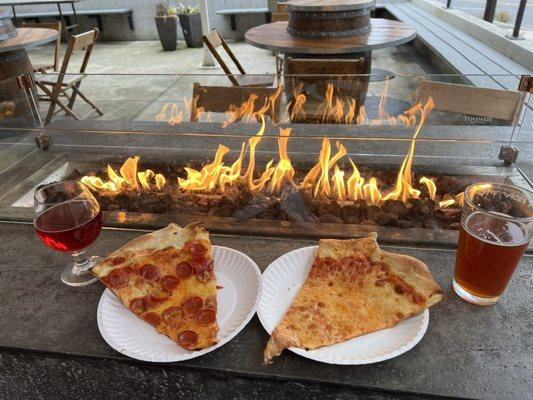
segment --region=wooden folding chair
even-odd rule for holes
[[[434,109],[436,110],[487,118],[496,118],[514,124],[519,119],[524,103],[525,92],[501,89],[495,89],[464,85],[438,82],[422,80],[415,94],[415,103],[420,101],[425,102],[431,96],[435,104]]]
[[[286,2],[276,2],[276,12],[279,13],[288,13],[288,9],[287,4]]]
[[[68,43],[59,74],[51,74],[45,73],[36,75],[35,80],[36,85],[46,94],[39,99],[51,102],[45,122],[46,125],[50,122],[54,114],[62,110],[77,120],[84,119],[96,111],[100,116],[104,113],[90,100],[79,89],[82,80],[86,77],[85,71],[87,67],[99,30],[95,28],[94,29],[78,35],[73,35],[69,36]],[[84,56],[79,71],[73,75],[67,73],[71,56],[74,50],[84,51]],[[81,118],[72,110],[76,99],[78,95],[88,104],[91,106],[91,111]],[[56,104],[60,109],[54,112]],[[62,101],[63,98],[67,100],[66,103]]]
[[[354,59],[296,59],[288,56],[287,60],[285,82],[288,95],[288,101],[294,104],[294,96],[301,94],[306,95],[306,102],[303,109],[311,120],[313,115],[326,99],[326,91],[329,85],[333,90],[332,96],[346,100],[355,100],[357,105],[355,111],[357,112],[364,101],[368,87],[368,76],[353,76],[365,73],[364,58]]]
[[[262,87],[273,86],[274,82],[274,77],[268,76],[261,76],[247,75],[244,69],[236,57],[231,50],[226,42],[216,30],[214,30],[208,34],[203,36],[203,40],[206,45],[226,74],[234,86],[253,87]],[[236,66],[241,75],[233,74],[216,49],[220,47],[223,48]]]
[[[62,24],[58,21],[59,22],[45,23],[32,23],[24,22],[21,27],[36,28],[43,28],[52,29],[57,31],[57,38],[55,42],[54,55],[53,64],[32,64],[34,72],[44,72],[52,70],[57,72],[59,67],[59,58],[61,42],[61,34]]]
[[[269,116],[276,124],[279,120],[282,88],[277,88],[257,87],[259,88],[228,86],[230,87],[212,86],[201,86],[200,83],[194,83],[193,88],[193,98],[190,118],[191,122],[197,122],[200,111],[205,112],[225,113],[230,110],[231,105],[238,107],[245,103],[249,100],[251,95],[257,96],[254,103],[254,111],[256,112],[262,108],[268,106],[264,115]]]

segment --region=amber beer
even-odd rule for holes
[[[532,221],[528,217],[529,201],[519,202],[521,198],[514,195],[497,195],[493,193],[501,187],[505,190],[509,188],[519,189],[506,185],[490,185],[490,189],[474,190],[469,193],[470,186],[465,193],[465,201],[459,238],[453,286],[456,292],[461,298],[473,303],[483,305],[490,305],[496,303],[506,288],[528,244],[531,234],[528,230],[528,225]],[[512,213],[517,213],[520,217],[513,217]]]

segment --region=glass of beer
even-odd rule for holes
[[[505,184],[487,183],[478,183],[469,186],[465,191],[453,285],[454,290],[459,297],[471,303],[479,305],[493,305],[499,300],[510,280],[531,238],[533,229],[533,192],[518,187]]]

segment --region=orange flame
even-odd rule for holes
[[[295,186],[293,179],[295,172],[288,155],[287,149],[288,139],[292,130],[291,128],[284,129],[280,128],[278,141],[279,161],[273,172],[269,188],[271,192],[279,192],[285,184],[289,184]]]
[[[288,143],[292,129],[280,129],[277,140],[279,161],[270,160],[261,171],[256,170],[257,164],[256,150],[264,136],[266,124],[263,113],[265,108],[254,113],[254,118],[260,118],[261,126],[257,133],[242,144],[238,157],[229,165],[225,165],[224,159],[231,150],[222,144],[218,145],[213,161],[204,165],[199,169],[186,167],[186,178],[179,177],[177,184],[182,190],[224,193],[227,188],[236,184],[245,185],[253,192],[265,190],[271,193],[281,193],[286,186],[307,190],[315,197],[321,195],[334,197],[341,203],[352,202],[361,199],[375,205],[387,200],[400,200],[405,201],[409,198],[418,198],[421,192],[413,187],[412,165],[418,136],[429,113],[434,106],[433,101],[430,97],[425,105],[419,104],[406,112],[406,118],[416,119],[420,115],[406,155],[400,167],[392,190],[384,193],[379,189],[377,177],[370,177],[365,181],[353,160],[349,158],[351,169],[350,175],[341,166],[341,159],[347,155],[347,149],[337,140],[335,153],[329,138],[323,138],[317,163],[308,171],[299,184],[295,182],[295,169],[291,162],[288,151]],[[127,158],[117,172],[108,164],[107,169],[108,181],[95,176],[85,176],[80,180],[94,190],[116,192],[124,190],[148,191],[155,190],[163,191],[166,184],[166,177],[151,170],[138,171],[139,156]],[[436,199],[436,187],[434,181],[426,177],[421,177],[418,183],[427,187],[428,194],[431,199]],[[443,198],[440,203],[443,208],[456,203],[461,204],[463,200],[461,194],[451,198]],[[336,118],[341,116],[339,110],[347,104],[340,102],[334,106]],[[245,156],[249,159],[246,168],[243,173]],[[366,118],[363,106],[358,112]],[[162,113],[164,119],[168,110],[164,109]],[[351,109],[355,111],[355,103],[350,104]],[[171,112],[175,116],[176,110],[171,106]]]
[[[436,186],[434,182],[430,179],[426,177],[422,177],[419,181],[419,183],[424,184],[427,186],[428,192],[430,196],[430,199],[433,200],[435,199],[436,191]]]
[[[397,179],[395,183],[394,188],[390,193],[383,197],[383,200],[390,200],[388,199],[405,201],[410,197],[417,198],[420,194],[420,192],[412,187],[412,180],[411,171],[414,154],[416,146],[416,140],[428,115],[434,107],[433,99],[430,96],[425,105],[421,108],[420,115],[420,120],[413,135],[408,153],[403,162],[398,173]]]

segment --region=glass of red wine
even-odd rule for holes
[[[99,204],[90,191],[83,183],[75,181],[67,181],[49,184],[37,190],[34,196],[34,207],[35,211],[34,226],[37,234],[44,244],[51,248],[59,251],[71,253],[74,257],[74,262],[66,266],[61,275],[61,280],[66,284],[72,286],[83,286],[94,282],[98,279],[90,274],[89,270],[98,262],[99,257],[88,257],[85,253],[85,249],[93,243],[100,234],[102,226],[102,214]]]

